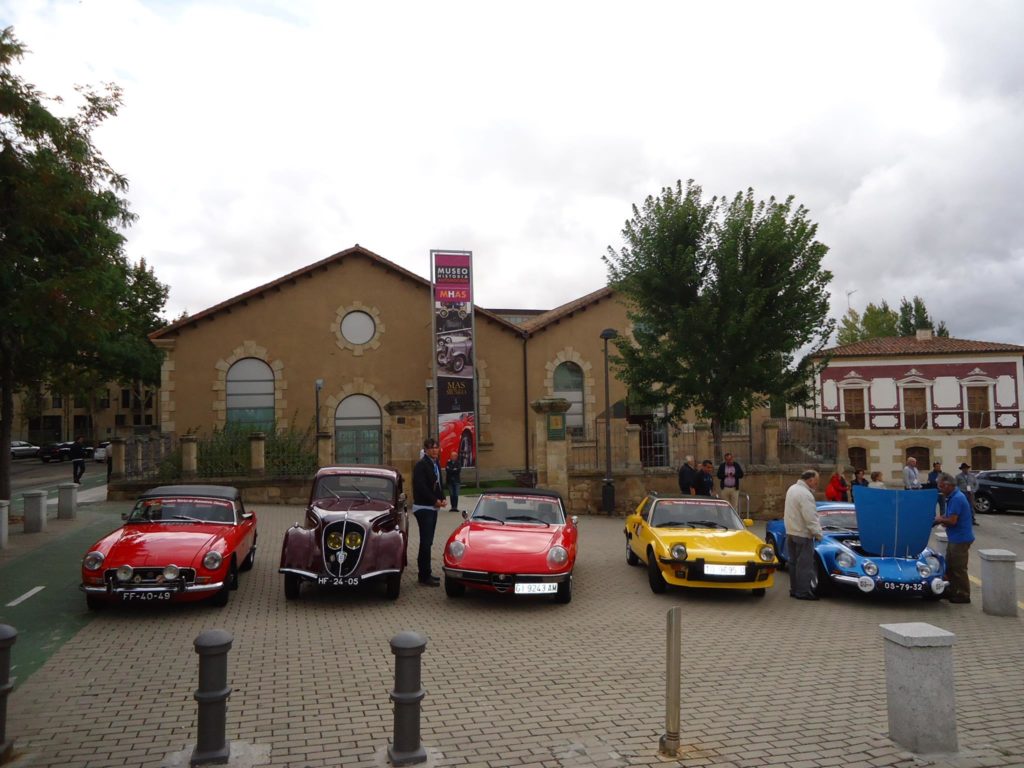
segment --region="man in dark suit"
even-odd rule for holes
[[[426,586],[438,586],[441,580],[431,572],[431,552],[437,520],[437,511],[446,505],[444,493],[442,489],[440,469],[438,464],[439,444],[435,438],[427,438],[423,445],[423,455],[415,465],[413,471],[413,513],[417,521],[420,536],[417,561],[419,584]]]

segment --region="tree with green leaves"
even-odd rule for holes
[[[792,199],[756,201],[752,189],[731,199],[713,197],[705,202],[701,187],[691,181],[664,188],[658,197],[649,196],[627,221],[622,232],[625,244],[619,251],[609,247],[605,260],[611,285],[625,300],[633,330],[616,341],[615,374],[628,386],[631,402],[652,408],[663,408],[668,422],[678,421],[691,406],[711,423],[716,455],[720,457],[722,424],[741,419],[773,398],[793,403],[809,401],[816,363],[812,356],[824,347],[836,324],[828,316],[828,285],[832,276],[821,264],[828,248],[816,239],[816,225],[809,220],[807,210]]]
[[[869,302],[862,317],[855,309],[849,309],[840,322],[837,337],[838,344],[845,345],[868,339],[903,336],[915,336],[918,329],[933,329],[936,336],[948,337],[949,333],[944,320],[936,324],[929,312],[923,298],[915,295],[912,300],[902,297],[899,311],[892,309],[884,299],[879,306]]]
[[[46,103],[60,103],[60,99],[49,99],[11,70],[26,50],[9,27],[0,32],[0,445],[11,440],[14,392],[37,392],[42,386],[87,388],[99,380],[159,379],[160,355],[144,335],[154,327],[168,292],[144,264],[132,265],[123,253],[123,230],[134,220],[126,199],[127,180],[111,168],[91,140],[97,127],[116,114],[122,98],[118,87],[109,83],[101,91],[79,87],[83,105],[71,116],[57,116]],[[0,451],[0,498],[10,498],[10,454]]]

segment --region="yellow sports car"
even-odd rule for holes
[[[652,494],[646,497],[625,520],[626,558],[628,565],[646,563],[650,587],[654,593],[663,593],[668,585],[723,589],[751,589],[754,596],[764,596],[766,588],[771,587],[778,564],[773,548],[746,528],[752,525],[752,520],[741,520],[727,501],[699,496],[660,496]]]

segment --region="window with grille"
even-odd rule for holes
[[[906,458],[915,458],[917,463],[918,470],[921,475],[921,482],[924,483],[924,478],[927,474],[928,468],[931,466],[930,451],[927,447],[919,446],[907,448],[906,453]]]
[[[966,428],[987,428],[991,426],[990,413],[989,386],[966,386],[967,415]]]
[[[850,447],[848,450],[848,457],[850,465],[857,469],[867,470],[867,452],[865,448],[861,447]]]
[[[926,392],[925,388],[903,388],[903,397],[904,424],[906,429],[923,429],[928,427]]]
[[[583,399],[584,378],[582,369],[574,362],[563,362],[555,369],[553,380],[553,397],[563,398],[569,402],[569,409],[565,414],[567,431],[574,437],[581,438],[585,436]]]

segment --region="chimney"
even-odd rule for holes
[[[916,339],[919,341],[926,341],[932,339],[933,332],[931,328],[922,328],[916,330]]]

